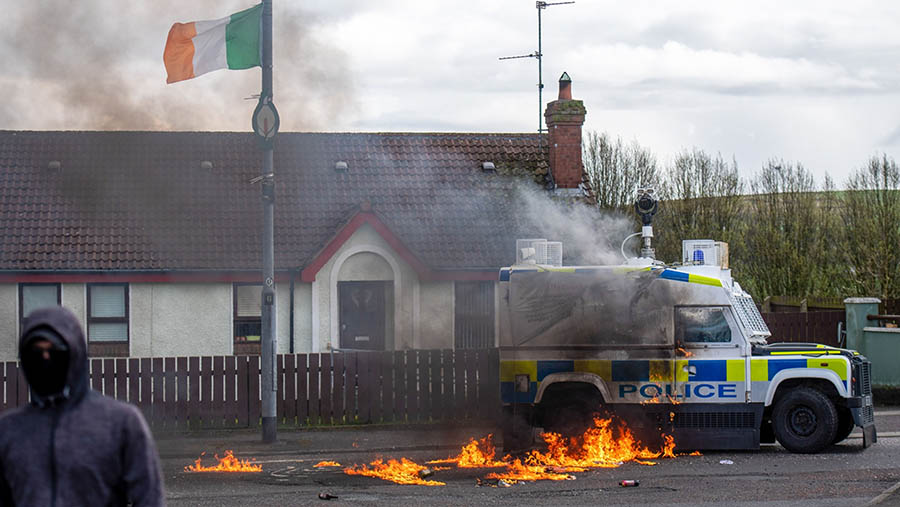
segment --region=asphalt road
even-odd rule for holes
[[[452,469],[437,472],[433,478],[447,483],[436,487],[399,485],[373,478],[345,475],[341,470],[312,468],[320,460],[335,460],[345,465],[369,462],[377,457],[405,457],[421,462],[455,454],[470,436],[482,437],[488,428],[363,428],[345,430],[280,432],[277,444],[262,445],[254,432],[231,432],[159,441],[166,481],[168,503],[172,506],[303,505],[314,503],[344,505],[688,505],[863,506],[877,500],[877,505],[900,507],[900,410],[882,410],[876,413],[879,443],[865,450],[858,434],[818,455],[794,455],[777,445],[767,445],[757,452],[719,452],[659,460],[655,467],[629,463],[613,469],[597,469],[575,474],[574,481],[539,481],[503,487],[476,486],[476,478],[484,477],[490,469]],[[232,447],[239,458],[253,458],[264,468],[262,473],[193,473],[182,470],[204,449],[211,454]],[[617,485],[621,479],[639,479],[640,487],[622,488]],[[318,499],[319,492],[328,492],[339,497],[327,502]]]

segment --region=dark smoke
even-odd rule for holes
[[[0,35],[0,56],[6,64],[0,80],[0,93],[5,98],[0,109],[0,129],[118,130],[217,130],[248,131],[255,100],[241,100],[260,91],[260,70],[218,71],[184,82],[166,86],[162,53],[171,23],[220,18],[253,5],[251,0],[180,2],[165,0],[150,2],[122,2],[111,0],[88,2],[49,1],[19,2],[6,11],[14,28]],[[275,100],[281,114],[283,131],[327,129],[335,117],[355,108],[346,54],[317,35],[318,20],[292,2],[275,2],[274,50]]]

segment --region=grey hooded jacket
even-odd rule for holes
[[[104,396],[90,389],[88,363],[84,335],[76,317],[69,311],[61,307],[36,310],[24,321],[22,333],[23,338],[33,329],[44,326],[52,328],[64,339],[69,349],[69,363],[66,399],[52,403],[42,400],[32,390],[32,404],[3,414],[0,418],[0,505],[31,506],[111,506],[115,505],[154,506],[164,505],[163,485],[158,456],[151,434],[140,412],[136,407]],[[24,341],[20,337],[20,358]]]

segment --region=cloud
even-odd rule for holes
[[[596,62],[588,70],[586,77],[590,84],[623,88],[672,90],[677,89],[695,89],[739,95],[754,95],[780,93],[819,93],[874,92],[880,89],[879,84],[871,79],[855,76],[840,65],[815,62],[802,58],[767,57],[751,52],[735,53],[709,49],[697,50],[675,41],[669,41],[657,48],[619,44],[585,46],[567,57],[567,63],[574,65],[578,62]]]

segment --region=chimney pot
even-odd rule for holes
[[[571,85],[571,79],[565,71],[559,79],[559,87],[558,100],[572,100]]]

